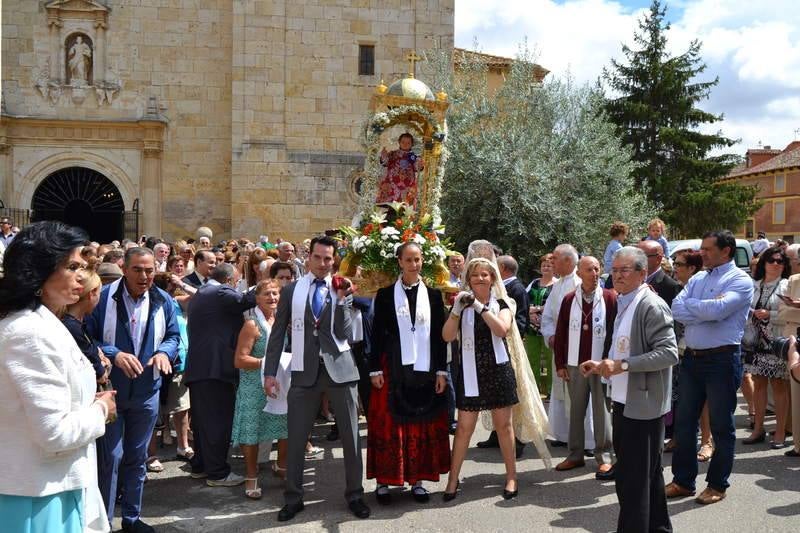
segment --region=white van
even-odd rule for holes
[[[734,258],[736,266],[750,274],[750,263],[753,258],[753,253],[751,245],[749,241],[742,239],[736,239],[736,248]],[[689,249],[692,250],[699,250],[703,239],[689,239],[683,240],[669,241],[670,259],[674,261],[677,252]]]

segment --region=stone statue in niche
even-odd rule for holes
[[[77,35],[71,47],[68,48],[67,57],[67,83],[74,87],[83,87],[91,84],[92,62],[92,49],[89,43],[85,42],[83,35]]]

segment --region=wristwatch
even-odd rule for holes
[[[627,372],[629,369],[629,361],[626,359],[625,359],[621,361],[621,367],[622,371]]]

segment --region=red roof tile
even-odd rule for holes
[[[800,141],[794,141],[787,146],[783,151],[779,151],[779,154],[760,164],[748,168],[743,165],[737,166],[727,175],[723,179],[735,178],[755,174],[774,171],[786,168],[796,167],[800,166]],[[771,153],[775,150],[768,150],[760,149],[759,153]],[[752,153],[755,150],[748,150]]]

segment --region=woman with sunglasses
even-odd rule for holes
[[[783,321],[778,318],[778,312],[780,300],[778,296],[786,293],[787,279],[791,271],[790,265],[783,249],[777,246],[769,247],[759,258],[754,275],[754,291],[750,317],[747,323],[744,338],[745,360],[744,371],[753,375],[754,387],[754,427],[750,436],[743,440],[743,444],[749,445],[764,442],[766,438],[764,421],[767,405],[767,385],[772,385],[776,420],[776,428],[771,446],[774,450],[785,447],[785,427],[788,414],[789,399],[788,369],[785,361],[771,351],[771,341],[782,334]]]

